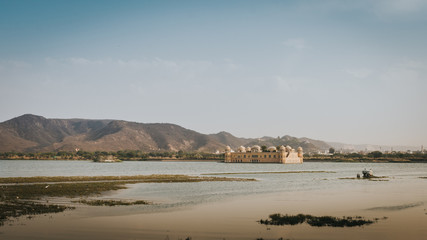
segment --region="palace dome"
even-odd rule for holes
[[[261,147],[257,145],[254,145],[252,148],[252,152],[261,152]]]
[[[226,152],[230,152],[231,151],[231,147],[230,146],[226,146],[225,150]]]
[[[241,145],[238,149],[238,152],[246,152],[246,148],[242,146]]]

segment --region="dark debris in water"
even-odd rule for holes
[[[320,217],[309,215],[302,214],[294,215],[284,215],[276,213],[277,214],[271,214],[268,219],[264,220],[263,219],[259,220],[259,224],[272,225],[277,225],[281,226],[286,225],[295,225],[305,223],[309,224],[310,226],[321,227],[353,227],[367,225],[377,222],[380,219],[368,220],[360,216],[352,217],[345,217],[341,218],[330,216],[320,216]]]
[[[140,205],[145,205],[152,204],[149,202],[144,200],[130,201],[132,202],[127,201],[109,200],[80,200],[79,203],[81,203],[92,206],[121,206]]]
[[[367,178],[347,177],[339,178],[337,179],[344,180],[360,180],[377,181],[389,181],[389,177],[387,176],[372,176],[368,178]]]

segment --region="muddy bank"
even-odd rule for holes
[[[129,201],[86,199],[71,200],[75,198],[86,198],[92,196],[100,196],[105,192],[118,190],[127,188],[126,184],[145,183],[172,183],[193,182],[216,181],[254,181],[254,179],[211,177],[204,177],[180,175],[150,175],[146,176],[140,175],[138,176],[96,176],[90,177],[86,176],[72,177],[64,177],[60,176],[52,177],[26,177],[0,178],[0,226],[13,218],[18,218],[22,216],[31,216],[50,213],[56,213],[74,209],[76,208],[65,205],[48,204],[43,202],[48,202],[47,197],[52,198],[70,198],[70,202],[79,203],[94,206],[114,206],[147,205],[151,202],[140,199],[133,201]]]

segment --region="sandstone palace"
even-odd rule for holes
[[[256,146],[246,148],[242,146],[237,149],[234,153],[229,146],[226,147],[225,152],[225,162],[228,163],[281,163],[285,164],[292,163],[303,163],[303,150],[300,146],[296,151],[289,146],[285,147],[281,146],[277,148],[275,147],[269,147],[266,152],[261,151],[261,147],[254,145]]]

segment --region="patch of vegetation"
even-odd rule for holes
[[[69,197],[71,198],[76,197],[87,196],[97,194],[101,194],[101,192],[123,189],[126,188],[122,182],[89,182],[85,183],[59,183],[47,185],[48,184],[30,184],[10,185],[6,185],[0,186],[1,191],[4,199],[8,200],[31,199],[38,199],[41,197]]]
[[[258,238],[255,240],[265,240],[262,238]],[[281,236],[278,240],[284,240]],[[289,240],[288,238],[287,240]]]
[[[130,202],[114,200],[80,200],[79,203],[81,203],[92,206],[120,206],[139,205],[146,205],[151,204],[150,202],[142,200],[139,200]]]
[[[90,152],[81,150],[77,152],[73,151],[63,151],[36,153],[10,152],[0,152],[0,159],[9,159],[13,160],[17,159],[36,160],[95,160],[109,156],[111,156],[115,159],[127,161],[161,160],[205,160],[224,161],[224,154],[218,154],[198,152],[187,152],[181,151],[173,152],[165,151],[145,152],[138,150],[109,151],[111,152],[103,151]],[[377,151],[366,153],[339,153],[333,149],[329,150],[330,155],[314,154],[308,153],[304,154],[304,161],[321,161],[344,162],[423,162],[427,162],[427,152],[416,152],[412,153],[398,152],[384,153]],[[296,141],[294,144],[290,142],[289,145],[300,145]],[[265,151],[266,147],[262,146]],[[282,145],[278,143],[277,145]]]
[[[398,152],[384,153],[377,151],[366,153],[338,153],[335,151],[331,152],[330,150],[330,155],[314,154],[304,154],[304,161],[314,161],[321,162],[319,161],[338,162],[388,162],[392,163],[399,162],[427,162],[427,152],[418,152],[410,153]]]
[[[271,225],[295,225],[305,223],[309,224],[310,226],[321,227],[327,226],[332,227],[351,227],[367,225],[372,224],[378,220],[366,220],[360,216],[352,217],[346,217],[340,218],[329,216],[322,216],[318,217],[310,215],[301,214],[295,215],[284,215],[276,213],[277,214],[271,214],[268,219],[264,220],[262,218],[259,222],[260,224]]]
[[[40,214],[61,212],[67,209],[74,209],[66,206],[41,204],[31,201],[39,199],[42,197],[71,197],[86,196],[94,194],[99,194],[104,191],[121,189],[125,188],[122,182],[91,182],[89,183],[71,183],[41,184],[29,184],[7,185],[1,185],[0,188],[0,225],[11,218],[15,218],[26,215],[36,215]]]
[[[89,182],[112,181],[121,181],[125,183],[131,183],[146,182],[150,183],[157,182],[191,182],[214,181],[255,181],[255,179],[230,178],[218,177],[205,177],[182,175],[155,175],[147,175],[125,176],[55,176],[51,177],[47,176],[33,177],[14,177],[0,178],[0,183],[39,183],[62,182]]]
[[[418,177],[422,179],[427,179],[427,177]]]
[[[153,175],[141,176],[105,176],[83,177],[40,177],[18,178],[0,178],[0,183],[10,183],[6,184],[0,185],[1,195],[1,199],[9,201],[20,199],[37,199],[44,196],[51,197],[70,197],[70,198],[94,195],[107,191],[117,190],[126,188],[125,184],[142,183],[154,183],[165,182],[169,183],[174,182],[191,182],[214,181],[255,181],[255,179],[229,178],[219,177],[204,177],[180,175]],[[9,184],[11,183],[20,183],[18,184]]]
[[[5,222],[11,219],[11,218],[15,218],[26,215],[34,215],[50,213],[56,213],[65,211],[67,209],[75,209],[71,207],[62,206],[58,205],[50,205],[40,204],[32,202],[16,201],[10,201],[6,202],[0,202],[0,226],[3,226]]]
[[[16,160],[20,159],[33,160],[93,160],[95,161],[101,159],[106,158],[111,156],[114,159],[129,161],[154,160],[160,160],[164,159],[171,160],[212,160],[219,161],[224,160],[224,154],[218,154],[198,152],[186,152],[182,151],[174,152],[163,151],[149,152],[144,152],[139,150],[109,151],[111,152],[103,151],[96,151],[94,152],[82,151],[81,150],[77,152],[73,151],[61,151],[51,152],[35,153],[9,152],[0,152],[0,159],[5,159]]]

